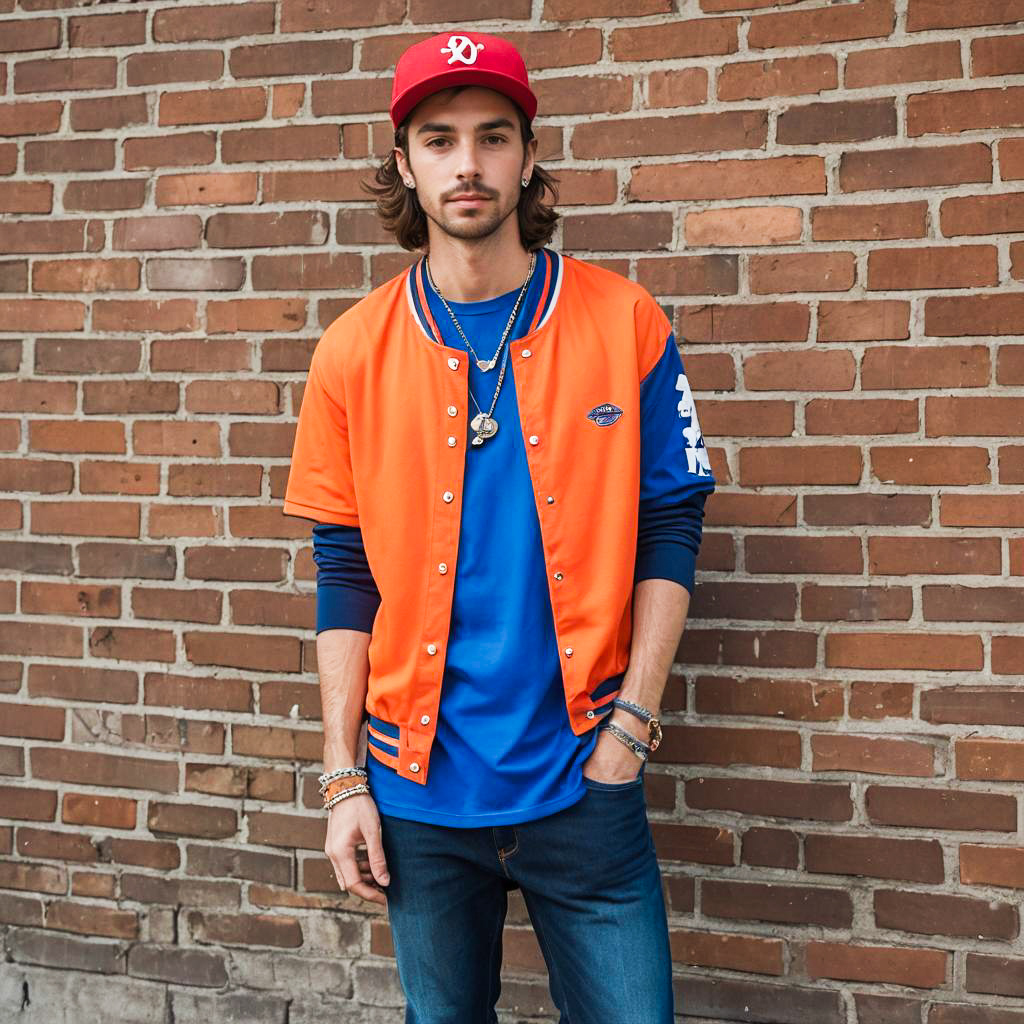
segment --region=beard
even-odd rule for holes
[[[499,196],[486,193],[490,201],[482,206],[460,209],[455,203],[442,202],[437,210],[421,205],[424,215],[449,237],[465,240],[481,239],[488,237],[497,231],[508,217],[518,210],[518,196],[502,210]]]

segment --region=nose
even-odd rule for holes
[[[456,174],[460,181],[467,182],[475,182],[480,176],[480,165],[477,148],[474,140],[470,139],[461,142],[459,146]]]

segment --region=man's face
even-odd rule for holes
[[[399,170],[406,180],[415,180],[417,197],[428,219],[449,236],[464,239],[480,239],[495,233],[516,210],[522,188],[521,179],[532,174],[536,140],[532,140],[524,154],[517,109],[511,100],[492,89],[473,86],[453,94],[450,89],[431,95],[417,106],[408,124],[408,159],[396,149]]]

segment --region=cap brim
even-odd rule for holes
[[[396,130],[416,106],[424,99],[436,92],[458,85],[476,85],[494,89],[514,101],[523,111],[528,121],[532,121],[536,113],[537,100],[532,91],[517,79],[494,70],[461,67],[443,71],[417,83],[403,92],[393,101],[390,113]]]

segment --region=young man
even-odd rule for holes
[[[299,418],[284,511],[316,521],[317,645],[325,738],[322,789],[329,812],[326,851],[343,889],[387,905],[409,1024],[482,1024],[495,1021],[507,891],[520,887],[549,971],[553,1001],[571,1024],[672,1024],[673,994],[666,914],[642,785],[645,761],[660,739],[658,708],[688,611],[705,498],[715,485],[670,321],[647,292],[621,276],[548,248],[559,216],[542,201],[555,183],[537,164],[531,125],[537,106],[520,53],[500,37],[460,31],[433,37],[406,50],[396,66],[391,109],[396,147],[376,173],[377,211],[405,248],[422,252],[412,268],[375,289],[330,325],[314,351]],[[357,767],[363,719],[367,719],[365,770]]]

